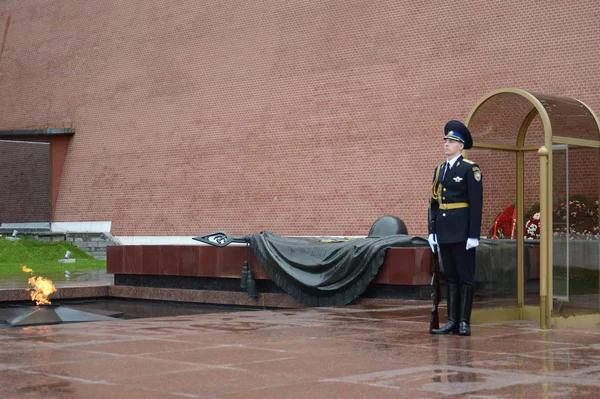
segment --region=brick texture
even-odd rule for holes
[[[46,143],[20,142],[0,140],[0,194],[0,223],[39,222],[48,222],[51,218],[50,181],[51,177],[50,166],[50,145]]]
[[[442,127],[448,119],[465,119],[478,99],[500,87],[518,87],[530,91],[578,98],[597,111],[600,107],[600,45],[600,9],[595,1],[546,2],[542,1],[336,1],[225,0],[221,1],[81,0],[7,0],[0,2],[0,129],[69,124],[77,130],[69,145],[55,211],[55,221],[112,220],[113,235],[189,235],[218,230],[239,234],[268,230],[281,234],[366,234],[375,219],[387,213],[404,219],[411,234],[426,234],[426,210],[433,168],[443,160]],[[493,154],[505,160],[494,165],[492,155],[474,152],[468,156],[483,166],[487,222],[515,197],[510,161],[505,154]],[[535,203],[538,159],[530,153],[528,200]],[[597,174],[597,153],[590,155]],[[598,193],[596,178],[590,191]],[[542,145],[531,133],[532,144]]]

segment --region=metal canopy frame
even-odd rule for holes
[[[571,98],[538,94],[515,88],[503,88],[494,91],[481,98],[473,108],[466,119],[466,124],[471,131],[474,143],[473,148],[485,149],[495,151],[507,151],[515,153],[517,161],[516,170],[516,205],[517,213],[516,226],[517,248],[517,302],[515,308],[507,309],[485,310],[485,316],[481,319],[508,320],[539,320],[541,329],[548,329],[552,327],[553,260],[552,219],[553,145],[564,144],[581,147],[600,148],[600,121],[593,111],[582,102]],[[540,306],[525,306],[524,255],[524,153],[537,151],[540,162],[540,292]],[[543,129],[543,136],[540,143],[536,142],[526,145],[526,136],[531,123],[539,115]],[[600,179],[600,173],[596,170],[596,179]]]

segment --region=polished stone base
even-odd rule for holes
[[[125,245],[107,247],[107,272],[117,276],[121,274],[134,275],[177,276],[223,278],[239,279],[246,256],[246,248],[242,246],[217,247],[201,245]],[[385,260],[373,282],[377,284],[406,285],[428,285],[430,281],[432,256],[431,250],[427,247],[388,248]],[[251,271],[255,280],[269,280],[269,277],[259,264],[251,252],[248,260]]]
[[[128,245],[107,247],[107,272],[115,274],[115,285],[143,287],[190,289],[243,292],[239,287],[241,271],[246,257],[246,247],[239,245],[230,245],[222,248],[205,245]],[[384,262],[364,295],[376,297],[392,297],[408,299],[429,299],[432,291],[431,287],[432,253],[429,247],[388,248]],[[480,297],[516,296],[517,267],[516,256],[516,240],[483,240],[477,251],[477,258],[475,294]],[[524,256],[526,287],[526,293],[536,293],[539,289],[539,247],[534,243],[528,243]],[[282,291],[271,283],[269,277],[250,251],[248,262],[259,292],[270,293],[281,293]]]

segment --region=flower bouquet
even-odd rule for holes
[[[573,199],[566,201],[562,201],[555,205],[553,209],[553,235],[558,236],[568,234],[579,238],[592,239],[600,239],[599,212],[599,200],[592,201],[581,197],[573,197]],[[494,224],[490,230],[490,235],[494,238],[514,238],[516,215],[515,205],[509,205],[495,219]],[[539,205],[535,204],[525,215],[525,228],[524,234],[526,239],[540,239],[540,217]]]
[[[525,225],[525,239],[540,239],[540,212],[538,211],[531,215],[529,219]]]
[[[592,202],[590,207],[587,205],[585,200],[574,199],[568,201],[568,206],[566,201],[559,202],[553,209],[553,233],[556,237],[564,234],[583,236],[588,239],[597,239],[600,235],[600,228],[598,225],[598,201]],[[540,235],[540,212],[536,211],[528,219],[525,226],[525,239],[539,239]]]

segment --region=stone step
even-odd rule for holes
[[[95,258],[95,259],[100,260],[106,260],[106,252],[89,252],[87,253]]]
[[[46,242],[54,242],[65,241],[97,259],[106,260],[106,247],[110,245],[118,245],[112,241],[110,233],[60,233],[45,231],[23,231],[21,234],[33,236],[38,240]]]
[[[81,248],[84,247],[94,247],[105,248],[110,245],[112,245],[112,243],[111,242],[103,241],[82,241],[80,242],[72,242],[72,244],[76,246]]]
[[[81,234],[69,233],[66,238],[68,242],[97,259],[106,260],[106,247],[110,245],[116,245],[110,238],[110,234],[95,233],[83,233]]]
[[[92,250],[95,248],[97,248],[97,250],[106,251],[106,245],[101,245],[93,244],[93,243],[89,245],[74,245],[77,247],[81,249],[88,249]]]

